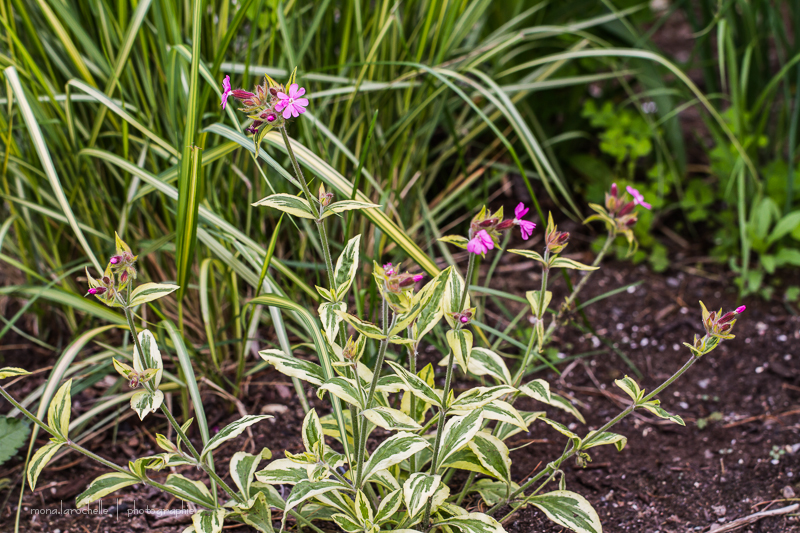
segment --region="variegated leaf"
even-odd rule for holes
[[[439,466],[445,462],[447,458],[469,442],[480,429],[483,420],[482,415],[480,410],[476,410],[468,415],[451,417],[446,423],[443,432],[441,451],[441,455],[439,459],[439,465],[433,465],[432,473],[438,472]]]
[[[470,297],[468,293],[463,308],[460,306],[462,294],[465,289],[464,281],[460,274],[457,270],[453,269],[445,282],[445,289],[442,301],[442,308],[445,319],[452,329],[456,327],[456,321],[452,315],[460,312],[464,309],[470,308]]]
[[[247,428],[263,420],[274,418],[270,415],[247,415],[221,429],[218,433],[208,440],[201,453],[201,458],[203,458],[209,453],[221,445],[225,442],[238,436]]]
[[[333,520],[341,529],[347,533],[363,533],[365,530],[364,526],[361,524],[352,516],[340,513],[336,513],[331,516]]]
[[[628,376],[626,374],[623,379],[619,380],[615,380],[615,384],[619,387],[632,399],[634,403],[638,403],[644,395],[644,391],[641,390],[637,382]]]
[[[552,420],[545,417],[540,417],[541,420],[555,429],[559,432],[566,436],[571,440],[573,445],[576,449],[580,449],[581,439],[579,436],[564,425],[558,422]]]
[[[215,507],[214,499],[206,485],[198,480],[191,480],[179,474],[169,474],[164,485],[171,489],[174,494],[184,500],[197,503],[198,502],[209,508]]]
[[[478,409],[503,396],[514,393],[518,390],[508,385],[500,385],[491,387],[474,387],[463,393],[449,406],[451,409],[459,411],[466,411]]]
[[[416,422],[409,416],[401,411],[387,407],[377,407],[363,411],[361,414],[375,425],[388,430],[399,430],[416,431],[422,429],[422,426]]]
[[[347,303],[339,301],[341,302],[323,302],[319,307],[318,312],[325,332],[329,340],[335,339],[339,330],[339,326],[342,321],[341,316],[336,313],[336,311],[345,312],[347,308]]]
[[[596,437],[594,437],[597,431],[590,431],[583,440],[581,447],[581,450],[586,450],[598,446],[612,444],[616,447],[617,451],[622,451],[627,443],[627,439],[625,436],[610,432],[604,432]]]
[[[231,477],[237,487],[246,501],[251,498],[250,488],[261,459],[261,455],[254,455],[241,451],[234,453],[230,461],[229,466]]]
[[[192,522],[196,533],[221,533],[223,527],[223,523],[226,512],[224,509],[219,509],[212,511],[201,511],[192,515]]]
[[[320,420],[315,410],[311,409],[305,416],[302,426],[302,438],[306,451],[314,455],[317,461],[323,460],[325,451],[325,446],[323,430]]]
[[[289,515],[289,511],[301,503],[321,494],[334,490],[353,491],[350,487],[334,480],[322,480],[318,481],[302,481],[296,484],[286,501],[282,525],[282,529],[284,529],[286,519]]]
[[[446,461],[442,463],[442,468],[452,468],[465,470],[489,476],[493,474],[484,467],[476,455],[469,446],[465,446],[453,454],[449,455]]]
[[[158,388],[161,382],[163,367],[162,357],[154,336],[149,330],[143,330],[138,335],[139,344],[142,348],[143,354],[139,353],[138,349],[134,345],[133,366],[134,370],[138,373],[143,373],[150,369],[157,369],[156,375],[152,378],[151,383],[154,389]]]
[[[602,527],[599,517],[588,501],[578,494],[564,490],[559,490],[533,497],[529,502],[542,510],[550,520],[561,526],[578,533],[602,533]]]
[[[258,492],[256,496],[247,503],[251,504],[246,508],[238,507],[236,508],[241,511],[241,519],[248,525],[262,533],[275,533],[272,524],[271,508],[264,492]]]
[[[446,288],[446,282],[449,278],[452,267],[447,267],[434,278],[426,284],[420,292],[426,291],[430,291],[428,302],[419,313],[416,320],[413,325],[413,333],[414,339],[418,342],[422,340],[438,323],[441,319],[443,315],[442,303]]]
[[[260,358],[271,364],[280,372],[285,375],[306,381],[316,386],[321,385],[325,380],[324,372],[321,366],[311,362],[285,355],[282,351],[274,349],[259,351]]]
[[[130,399],[131,408],[135,411],[142,421],[147,414],[154,412],[159,409],[162,404],[165,396],[161,390],[157,390],[152,393],[147,390],[142,390],[135,393]]]
[[[255,473],[256,478],[259,482],[269,484],[292,485],[309,480],[309,465],[297,463],[289,459],[277,459],[268,464],[265,469]]]
[[[341,300],[344,299],[355,277],[359,264],[359,250],[361,235],[357,235],[349,240],[337,260],[334,272],[334,284],[337,299]]]
[[[501,383],[511,385],[511,377],[510,372],[501,356],[492,351],[485,348],[477,347],[473,347],[471,353],[468,363],[468,371],[472,374],[479,376],[490,375]]]
[[[166,296],[179,289],[179,286],[174,284],[154,283],[146,283],[139,285],[131,292],[130,299],[128,306],[132,308],[137,306]]]
[[[440,394],[435,391],[427,382],[418,376],[409,372],[401,366],[391,361],[387,362],[408,387],[409,392],[413,394],[427,403],[439,406],[443,405]]]
[[[363,480],[367,481],[374,473],[400,463],[407,458],[421,450],[430,446],[427,440],[414,434],[406,432],[400,432],[383,441],[371,455],[366,463],[364,467]]]
[[[293,195],[282,193],[271,195],[253,204],[255,206],[261,206],[270,207],[300,218],[313,219],[315,218],[309,202],[305,199]]]
[[[0,379],[5,379],[9,377],[15,377],[27,375],[31,373],[21,368],[15,367],[5,367],[0,370]]]
[[[552,291],[545,291],[544,301],[541,303],[541,291],[526,291],[526,298],[530,304],[533,315],[537,317],[542,317],[549,306],[552,298]],[[542,304],[541,309],[540,308],[540,303]]]
[[[438,239],[441,242],[452,244],[458,247],[463,249],[467,249],[469,241],[466,237],[459,235],[447,235],[449,236],[444,236]]]
[[[463,515],[454,516],[438,523],[439,526],[447,526],[458,529],[463,533],[506,533],[501,524],[491,517],[483,513],[474,512]]]
[[[509,451],[503,441],[487,433],[478,431],[469,443],[469,448],[473,451],[483,467],[490,472],[492,476],[497,478],[507,483],[511,483],[511,461],[509,455]]]
[[[502,423],[497,426],[495,433],[495,436],[505,441],[512,436],[517,434],[521,431],[523,431],[519,426],[506,423]],[[520,414],[526,426],[529,426],[535,421],[545,415],[547,413],[540,411],[535,412],[521,412]]]
[[[47,414],[48,425],[55,433],[64,439],[68,439],[68,432],[71,413],[71,388],[72,380],[70,379],[61,386],[53,397],[48,408],[48,416]]]
[[[536,400],[549,405],[552,402],[549,383],[542,379],[535,379],[532,381],[519,387],[519,391]]]
[[[456,330],[449,330],[446,334],[446,339],[451,351],[453,352],[454,358],[459,367],[466,373],[470,356],[472,350],[473,338],[472,332],[466,329],[460,329]]]
[[[49,461],[58,451],[65,442],[61,441],[58,442],[54,441],[46,444],[36,452],[28,464],[27,475],[28,483],[32,491],[35,488],[38,477]]]
[[[594,266],[586,265],[574,260],[568,258],[562,257],[557,257],[551,260],[550,268],[563,268],[579,270],[584,271],[592,271],[600,269]]]
[[[661,418],[667,419],[672,421],[682,426],[685,426],[685,423],[681,417],[677,415],[673,415],[668,412],[661,407],[660,406],[660,400],[656,399],[641,404],[641,408],[642,407],[646,409],[653,414]]]
[[[76,508],[79,509],[119,489],[142,482],[135,475],[118,472],[113,472],[102,475],[93,480],[86,490],[76,498]]]
[[[363,409],[362,400],[361,401],[359,390],[353,381],[346,378],[337,376],[323,383],[317,390],[317,395],[321,398],[326,391],[330,393],[345,402]]]
[[[525,257],[544,264],[545,262],[543,257],[538,253],[534,251],[530,250],[513,249],[509,249],[508,252]]]
[[[382,329],[376,325],[362,320],[352,315],[338,310],[333,311],[342,319],[360,333],[365,336],[374,339],[381,339],[385,338]]]
[[[578,420],[585,425],[585,420],[582,414],[574,407],[570,401],[563,397],[557,394],[551,392],[551,400],[549,404],[554,407],[558,408],[566,412],[571,414]]]
[[[403,502],[403,490],[397,489],[385,495],[382,499],[375,517],[375,523],[380,524],[394,518],[394,516],[399,510],[400,506]]]
[[[343,200],[341,201],[335,202],[326,207],[320,218],[324,219],[335,214],[336,214],[351,210],[370,209],[382,207],[378,204],[375,204],[352,200]]]
[[[354,506],[355,515],[359,522],[367,529],[375,522],[374,513],[371,505],[367,497],[362,490],[358,490],[354,502]]]
[[[414,517],[422,511],[441,483],[441,476],[421,473],[413,473],[403,485],[403,498],[409,517]]]

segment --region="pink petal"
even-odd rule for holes
[[[306,93],[305,88],[302,88],[302,87],[295,93],[297,94],[293,95],[293,98],[297,98],[302,96]]]
[[[291,111],[291,116],[295,118],[299,116],[299,114],[297,111],[296,107],[292,104],[290,104],[289,108]]]
[[[300,99],[295,99],[294,103],[297,105],[302,106],[304,107],[308,105],[308,100],[304,98],[298,98]]]
[[[290,99],[295,97],[298,90],[298,84],[294,83],[293,85],[292,83],[289,89],[289,95]]]
[[[745,311],[746,310],[746,306],[744,305],[740,306],[734,311],[738,314],[739,314]]]
[[[230,76],[226,75],[222,83],[224,91],[230,91],[231,87],[230,80]]]
[[[288,105],[288,100],[280,100],[275,106],[276,111],[280,112],[281,111]]]
[[[528,221],[520,221],[519,224],[522,237],[526,240],[530,237],[532,233],[536,226],[536,224],[532,222]]]
[[[525,208],[524,203],[520,202],[516,208],[515,209],[515,218],[520,219],[526,215],[529,210],[529,209]]]
[[[289,119],[291,116],[291,107],[289,106],[287,106],[283,111],[282,115],[284,119]]]
[[[642,200],[641,202],[640,200],[640,205],[645,208],[649,210],[652,208],[652,205]]]
[[[281,100],[285,100],[289,99],[289,96],[286,94],[282,92],[278,92],[277,95],[277,97]]]
[[[304,107],[297,105],[294,106],[299,115],[300,114],[302,114],[306,112],[306,110]]]

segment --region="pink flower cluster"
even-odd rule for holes
[[[522,238],[526,240],[531,236],[536,224],[530,221],[522,220],[529,210],[521,201],[515,209],[515,217],[511,220],[502,220],[501,216],[495,217],[488,213],[483,219],[474,219],[471,225],[470,232],[472,236],[467,245],[468,252],[483,256],[488,251],[494,249],[495,245],[495,236],[499,235],[499,232],[509,229],[515,226],[519,227]]]
[[[243,103],[244,107],[239,110],[253,117],[258,117],[246,131],[255,135],[264,122],[273,125],[282,126],[283,122],[278,121],[281,116],[285,120],[297,117],[305,112],[309,101],[303,97],[306,91],[293,82],[285,93],[284,86],[276,84],[271,78],[265,78],[264,84],[255,86],[255,92],[251,92],[240,89],[232,89],[230,80],[230,76],[226,75],[222,82],[222,95],[220,104],[224,110],[227,104],[228,98],[232,96]]]

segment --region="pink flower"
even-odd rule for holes
[[[744,305],[743,305],[736,308],[735,313],[740,314],[746,310],[746,306]]]
[[[288,95],[282,92],[278,92],[277,95],[280,100],[275,107],[276,111],[281,112],[285,120],[291,117],[297,117],[305,112],[305,108],[308,104],[308,100],[300,97],[305,94],[305,88],[298,88],[298,84],[291,84]]]
[[[514,224],[519,226],[523,239],[527,240],[531,235],[537,224],[529,221],[521,220],[523,216],[525,216],[529,210],[521,201],[515,209],[515,213]]]
[[[467,248],[468,252],[483,255],[489,250],[494,249],[494,242],[486,230],[480,230],[468,243]]]
[[[652,208],[651,204],[647,203],[644,199],[643,195],[636,189],[630,186],[626,187],[627,192],[631,194],[634,200],[634,204],[639,205],[649,210]]]
[[[423,280],[424,279],[424,275],[420,275],[422,274],[418,275],[414,275],[413,277],[413,280],[415,283]]]
[[[220,104],[224,110],[226,106],[228,97],[231,95],[232,91],[230,82],[230,78],[227,74],[222,82],[223,88],[221,103]]]
[[[394,274],[395,272],[394,267],[393,269],[392,263],[388,263],[383,265],[383,269],[384,269],[386,275],[390,276]]]

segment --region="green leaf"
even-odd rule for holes
[[[131,474],[116,472],[106,474],[102,475],[93,480],[86,490],[76,498],[76,508],[81,508],[105,496],[122,488],[142,482],[139,478]]]
[[[49,404],[47,417],[48,425],[54,432],[65,440],[68,439],[68,432],[71,413],[71,388],[72,380],[70,379],[60,387]]]
[[[615,380],[615,384],[619,387],[632,399],[634,403],[638,403],[642,398],[644,394],[644,391],[642,391],[636,381],[629,377],[630,376],[625,375],[623,379],[619,380]]]
[[[445,290],[442,301],[442,308],[444,317],[451,329],[456,328],[456,321],[452,315],[460,312],[471,307],[469,294],[467,294],[463,308],[460,306],[462,294],[465,289],[464,281],[459,272],[452,268],[445,282]]]
[[[604,432],[596,437],[592,437],[596,434],[596,431],[590,431],[583,440],[581,447],[581,450],[585,450],[598,446],[612,444],[616,447],[617,451],[622,451],[627,443],[627,438],[619,434],[608,432]]]
[[[430,443],[425,439],[414,434],[406,432],[400,432],[383,441],[371,455],[365,465],[362,479],[367,482],[373,474],[399,463],[423,449],[430,447]]]
[[[154,336],[149,330],[143,330],[138,335],[138,340],[144,354],[139,354],[138,349],[134,345],[133,363],[133,367],[136,372],[142,373],[150,369],[156,369],[157,373],[152,380],[152,386],[157,389],[160,385],[163,371],[163,366],[162,357]]]
[[[528,428],[520,413],[510,404],[501,400],[494,400],[481,408],[484,420],[494,420],[515,426],[524,431],[528,431]],[[458,415],[468,415],[471,410],[453,410],[451,414]]]
[[[434,525],[439,526],[448,526],[457,528],[463,533],[506,533],[501,524],[491,517],[482,513],[474,512],[456,516],[449,518]]]
[[[562,257],[557,257],[551,260],[550,268],[563,268],[579,270],[584,271],[592,271],[600,269],[597,267],[586,265],[574,260]]]
[[[441,483],[441,476],[421,473],[413,473],[403,485],[403,498],[409,517],[414,517],[423,510]]]
[[[333,215],[347,211],[352,210],[369,209],[380,208],[382,205],[352,200],[343,200],[341,201],[335,202],[326,207],[320,218],[324,219]]]
[[[201,453],[201,458],[204,458],[207,454],[215,449],[225,442],[238,436],[247,428],[263,420],[273,418],[271,415],[248,415],[226,426],[222,429],[207,442]]]
[[[323,328],[329,340],[333,341],[337,336],[340,324],[343,320],[339,313],[344,313],[347,309],[347,303],[340,301],[338,302],[323,302],[319,307],[318,311]]]
[[[466,374],[472,348],[473,340],[472,332],[466,329],[459,329],[457,330],[449,330],[446,334],[446,339],[449,346],[454,355],[455,361]]]
[[[25,443],[27,438],[30,433],[30,427],[25,421],[0,415],[0,466],[14,455]]]
[[[549,383],[542,379],[536,379],[520,387],[519,386],[519,391],[536,400],[549,405],[552,401]]]
[[[131,308],[163,297],[173,292],[179,288],[179,286],[174,284],[145,283],[136,287],[131,293],[129,305]]]
[[[268,464],[266,468],[256,473],[256,479],[262,483],[273,484],[281,484],[294,485],[303,481],[309,481],[309,465],[297,463],[289,459],[278,459]],[[338,435],[338,427],[336,430]]]
[[[364,336],[374,339],[381,339],[385,338],[382,329],[376,325],[362,320],[352,315],[338,310],[333,310],[337,315]]]
[[[230,460],[229,467],[231,478],[246,501],[250,499],[251,495],[250,488],[262,456],[249,454],[243,451],[239,451],[234,454]]]
[[[352,489],[338,481],[330,480],[321,480],[319,481],[301,481],[295,485],[285,504],[285,510],[283,518],[282,529],[284,529],[286,519],[293,508],[305,501],[330,491],[339,490],[351,491]]]
[[[474,387],[461,394],[449,407],[454,410],[459,410],[464,411],[478,409],[499,398],[505,395],[515,393],[516,389],[507,385],[499,385],[491,387]]]
[[[547,418],[542,416],[540,419],[547,424],[569,438],[576,449],[580,449],[581,439],[579,436],[564,425],[560,423]]]
[[[769,236],[766,243],[768,246],[788,234],[793,232],[796,228],[800,227],[800,211],[794,211],[789,213],[779,220],[776,224]]]
[[[511,385],[511,377],[510,372],[501,356],[492,351],[485,348],[477,347],[473,347],[471,353],[468,363],[468,371],[472,374],[479,376],[490,375],[501,383]]]
[[[441,407],[442,401],[440,394],[435,391],[427,382],[418,376],[409,372],[401,366],[391,361],[387,362],[408,387],[408,391],[429,404],[437,405]]]
[[[204,483],[198,480],[191,480],[179,474],[169,474],[164,485],[172,490],[174,494],[183,500],[201,504],[206,507],[211,508],[215,507],[215,502],[213,497],[209,490]]]
[[[355,516],[362,525],[369,529],[374,522],[374,513],[371,505],[365,494],[360,490],[358,489],[354,503]]]
[[[14,377],[23,376],[31,373],[21,368],[13,367],[5,367],[0,370],[0,379],[5,379],[9,377]]]
[[[223,523],[226,512],[223,508],[211,511],[201,511],[192,515],[192,522],[196,533],[222,533]]]
[[[416,320],[412,325],[414,339],[419,341],[432,330],[441,319],[443,315],[442,302],[444,297],[446,286],[446,280],[449,278],[452,267],[448,267],[440,273],[423,287],[420,292],[430,291],[427,303],[418,314]]]
[[[532,259],[543,264],[545,263],[544,258],[538,253],[534,251],[529,250],[513,249],[509,249],[508,252],[525,257],[529,259]]]
[[[295,377],[308,382],[316,386],[320,386],[325,380],[323,369],[318,365],[314,363],[293,357],[287,357],[282,351],[273,349],[265,350],[259,352],[260,357],[267,362],[271,364],[281,373],[291,377]]]
[[[270,505],[264,492],[259,492],[256,497],[252,499],[252,504],[246,508],[238,507],[241,511],[241,517],[244,522],[258,531],[262,533],[274,533],[272,521]]]
[[[319,418],[315,410],[311,409],[306,415],[303,422],[301,431],[302,433],[302,438],[306,451],[314,455],[317,461],[322,461],[324,458],[325,446],[323,429]]]
[[[377,426],[389,430],[399,430],[416,431],[422,429],[422,426],[416,422],[408,415],[398,410],[387,407],[377,407],[363,411],[361,415]]]
[[[569,529],[578,533],[602,533],[602,527],[599,517],[588,501],[578,494],[564,490],[560,490],[533,497],[530,503],[542,510],[550,520],[561,526]]]
[[[441,242],[452,244],[458,247],[463,249],[467,249],[469,241],[466,237],[458,235],[447,235],[449,236],[444,236],[438,239]]]
[[[685,423],[681,417],[677,415],[673,415],[669,413],[660,406],[660,400],[656,399],[641,404],[641,406],[657,416],[661,418],[667,419],[672,421],[682,426],[685,426]]]
[[[140,390],[131,396],[130,401],[131,408],[135,411],[141,420],[143,420],[147,414],[157,411],[163,403],[164,395],[161,390],[156,390],[152,393],[147,390]]]
[[[337,260],[334,272],[334,284],[336,297],[341,300],[345,297],[355,277],[359,264],[359,250],[361,235],[357,235],[349,240]],[[330,340],[334,338],[329,335]]]
[[[290,194],[281,193],[271,195],[253,204],[253,206],[262,206],[274,208],[291,215],[301,218],[314,220],[315,218],[309,202],[305,199]]]
[[[526,298],[530,304],[533,315],[537,317],[541,317],[547,309],[552,298],[552,291],[546,291],[542,310],[539,309],[539,303],[541,291],[534,291],[526,291]]]
[[[35,489],[36,483],[39,475],[49,461],[61,447],[65,443],[62,441],[57,442],[50,442],[45,445],[36,452],[28,464],[27,476],[29,485],[32,491]]]
[[[397,520],[395,516],[398,512],[403,500],[404,493],[400,488],[385,495],[382,499],[375,517],[375,524],[381,524],[391,519]]]
[[[506,440],[512,436],[517,434],[523,430],[517,425],[502,423],[504,424],[499,424],[495,432],[495,435],[502,440]],[[529,426],[538,419],[542,417],[547,413],[538,411],[536,412],[521,412],[520,414],[526,426]]]
[[[433,465],[432,472],[438,472],[439,466],[443,464],[448,458],[462,447],[468,444],[480,429],[483,421],[481,410],[475,410],[467,416],[453,416],[446,423],[443,432],[441,451],[441,455],[439,459],[439,465]]]
[[[484,468],[493,476],[507,483],[511,483],[511,461],[509,455],[509,450],[502,440],[487,433],[478,431],[469,443],[469,447],[476,456]]]
[[[465,446],[456,452],[450,455],[445,462],[442,463],[442,468],[455,468],[474,472],[488,476],[493,474],[485,468],[469,446]]]
[[[329,392],[334,396],[347,403],[363,409],[361,396],[359,390],[354,381],[348,379],[343,377],[335,377],[322,384],[317,390],[317,394],[320,399],[325,391]]]

